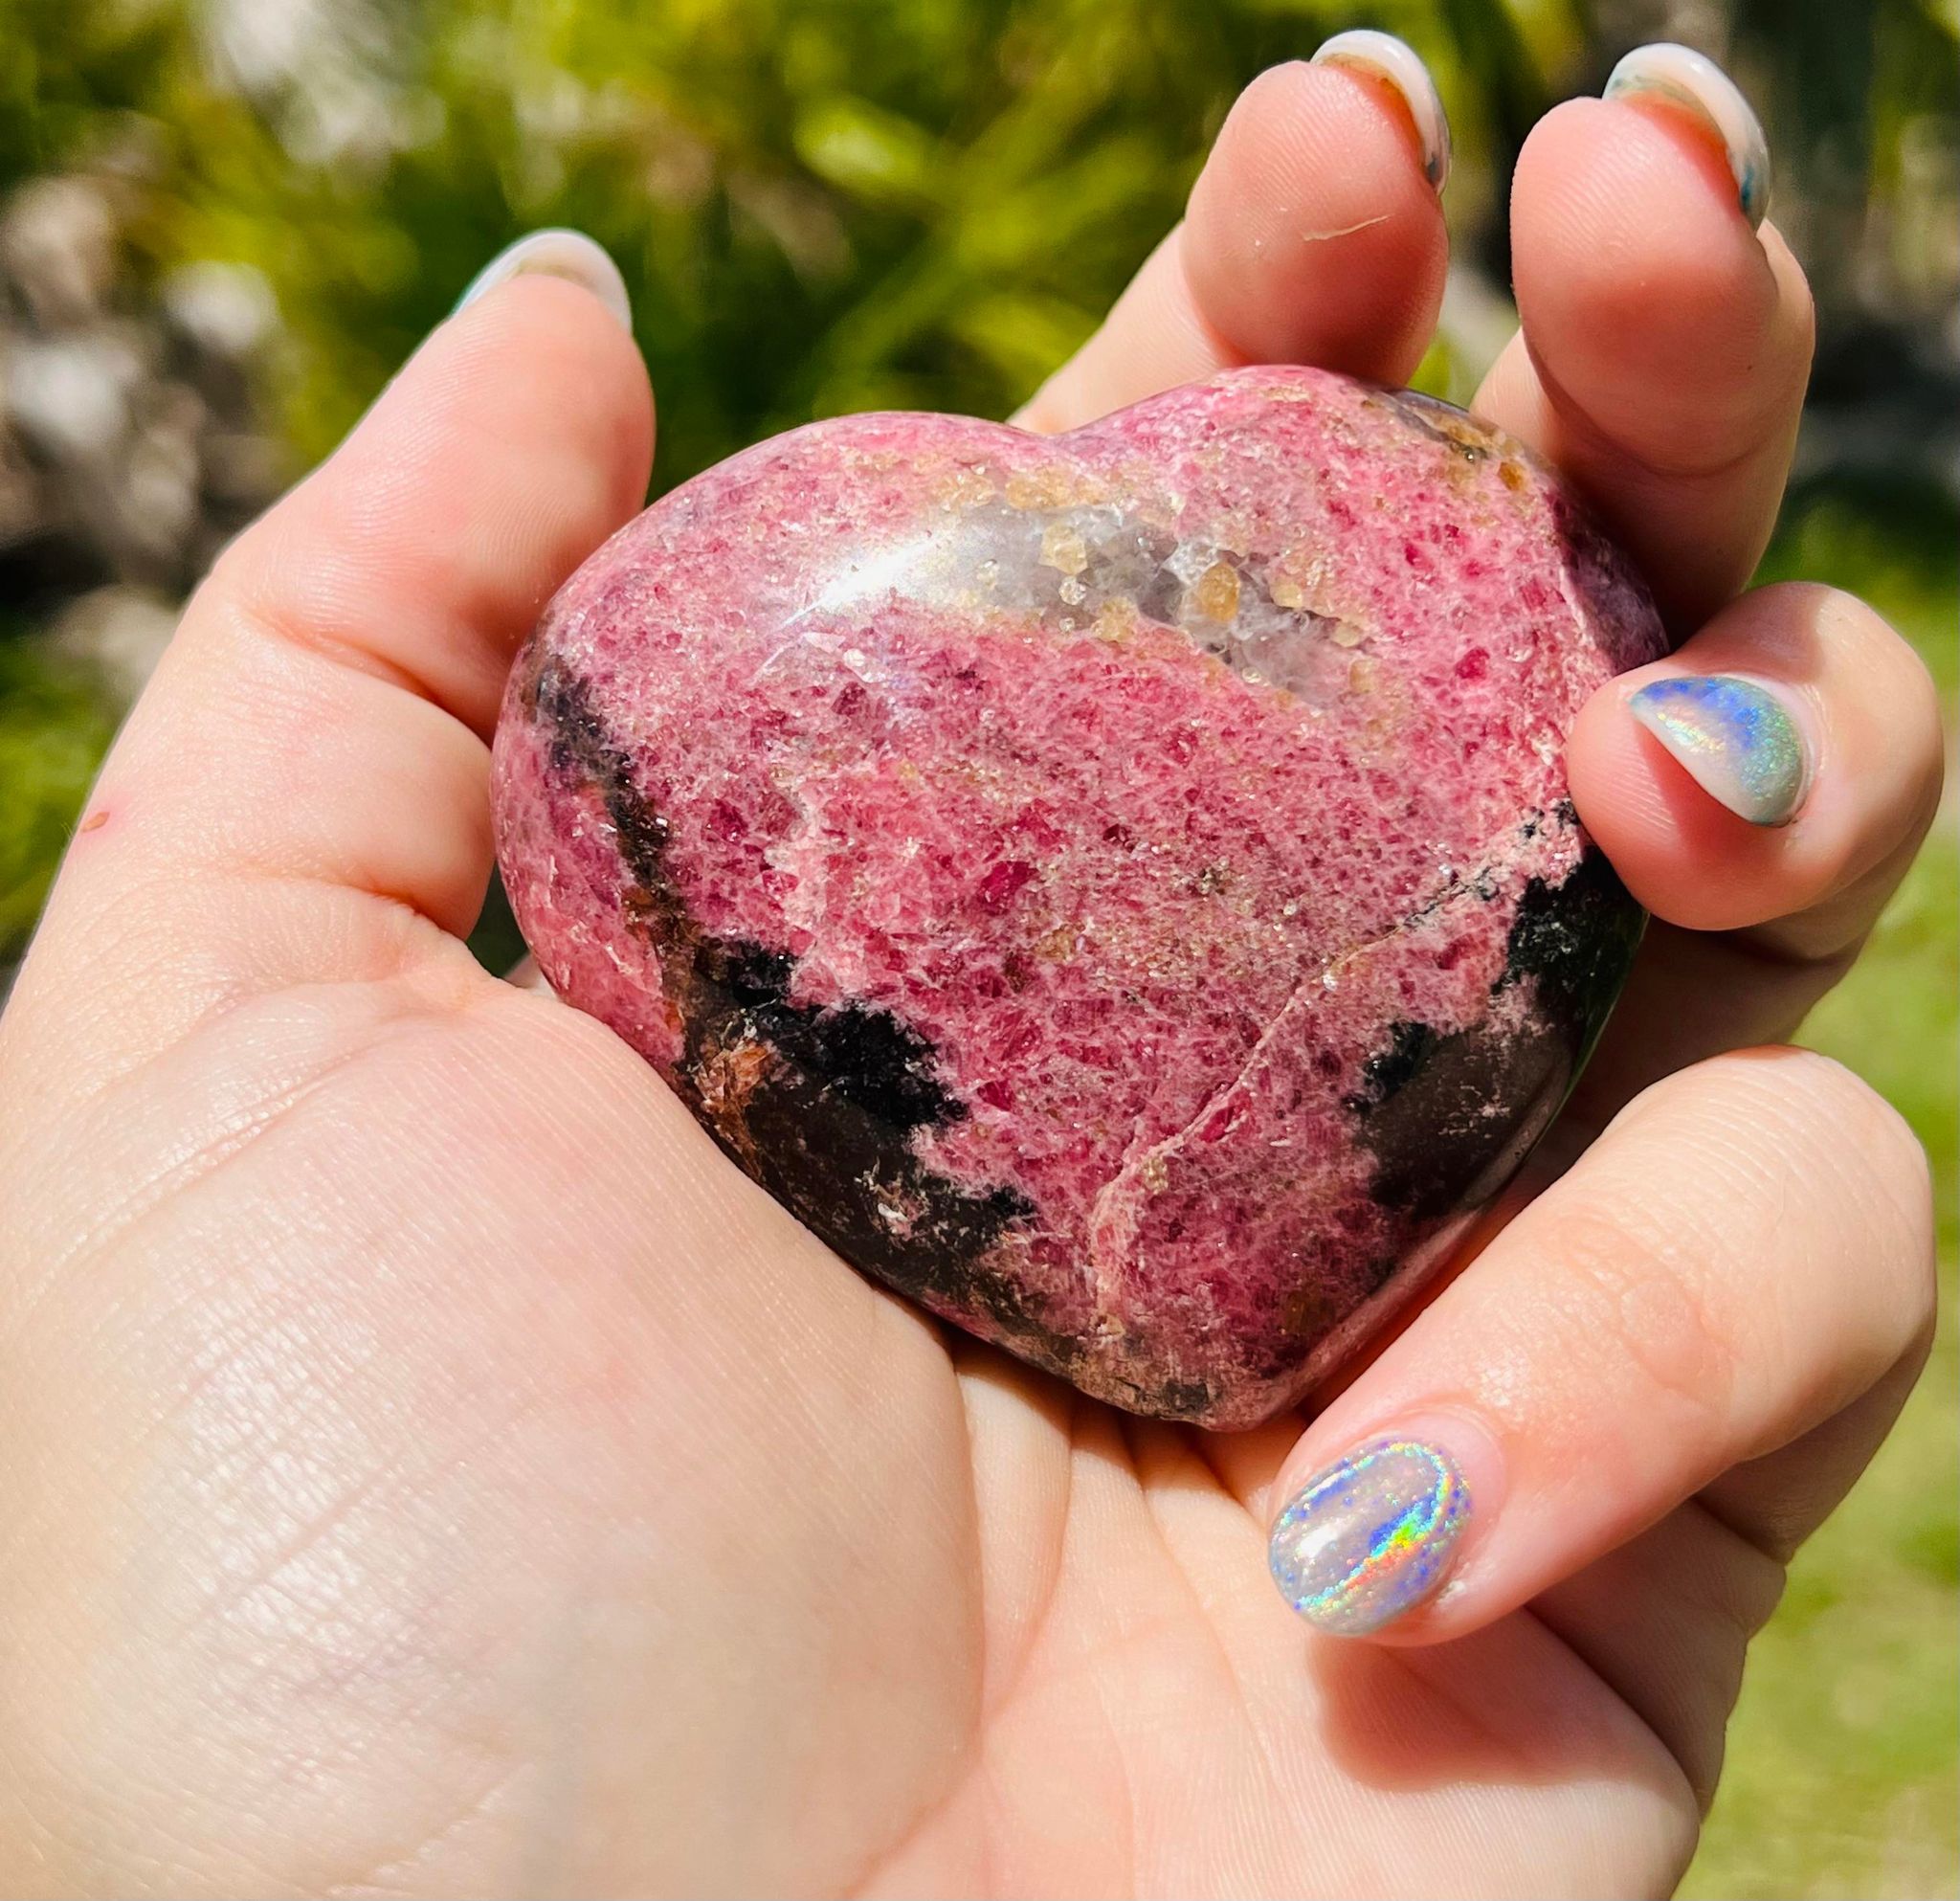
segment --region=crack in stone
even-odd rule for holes
[[[1546,816],[1534,809],[1520,827],[1509,826],[1478,856],[1481,862],[1475,876],[1453,880],[1375,936],[1348,947],[1302,979],[1263,1028],[1232,1076],[1214,1090],[1181,1127],[1151,1143],[1126,1151],[1120,1168],[1092,1197],[1085,1230],[1087,1241],[1085,1270],[1102,1310],[1114,1310],[1128,1239],[1135,1233],[1135,1218],[1148,1203],[1150,1190],[1144,1177],[1153,1163],[1161,1166],[1190,1144],[1198,1129],[1228,1109],[1233,1097],[1246,1086],[1284,1027],[1312,1012],[1320,997],[1338,985],[1339,972],[1431,921],[1451,906],[1470,901],[1488,902],[1495,896],[1499,846],[1509,841],[1528,845],[1542,835]],[[1493,994],[1511,980],[1507,971],[1490,987]],[[1575,824],[1575,819],[1565,817],[1560,828]]]
[[[1245,1086],[1285,1027],[1310,1013],[1334,983],[1339,969],[1382,948],[1429,920],[1453,902],[1483,899],[1479,880],[1459,881],[1371,939],[1347,949],[1301,979],[1264,1027],[1233,1075],[1218,1086],[1179,1128],[1156,1141],[1127,1153],[1119,1169],[1092,1198],[1087,1223],[1087,1270],[1102,1308],[1113,1308],[1126,1240],[1136,1223],[1124,1220],[1125,1205],[1136,1213],[1148,1204],[1149,1190],[1141,1178],[1153,1162],[1162,1164],[1190,1145],[1199,1129],[1229,1107],[1232,1098]],[[1139,1185],[1145,1190],[1140,1198],[1131,1194]]]

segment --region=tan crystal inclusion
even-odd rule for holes
[[[1043,530],[1039,564],[1072,577],[1079,575],[1088,564],[1088,549],[1082,534],[1072,525],[1064,521],[1048,524]]]
[[[1238,609],[1240,583],[1236,570],[1225,561],[1216,559],[1206,569],[1196,583],[1193,592],[1195,604],[1206,616],[1220,623],[1228,622],[1234,618]]]

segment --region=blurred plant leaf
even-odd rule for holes
[[[816,101],[798,115],[793,139],[796,153],[817,177],[869,203],[930,210],[943,196],[945,163],[935,141],[917,124],[859,99],[838,96]]]

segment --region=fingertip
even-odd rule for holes
[[[1733,184],[1721,155],[1676,118],[1657,116],[1631,101],[1580,98],[1559,103],[1535,125],[1521,149],[1513,188],[1512,213],[1522,299],[1536,291],[1544,303],[1562,293],[1573,302],[1597,297],[1600,280],[1657,306],[1717,280],[1725,297],[1745,294],[1765,308],[1769,287],[1761,243],[1733,209]],[[1629,282],[1628,264],[1637,260],[1641,268]]]
[[[1739,212],[1753,228],[1762,224],[1771,197],[1771,170],[1768,143],[1760,121],[1744,94],[1716,63],[1692,48],[1668,41],[1636,47],[1615,65],[1602,93],[1607,100],[1624,99],[1645,109],[1681,117],[1698,136],[1713,143],[1731,176]]]
[[[1434,327],[1447,262],[1447,232],[1407,109],[1385,81],[1344,65],[1293,62],[1260,74],[1237,100],[1192,195],[1183,239],[1184,265],[1199,312],[1242,361],[1308,361],[1378,381],[1400,382],[1412,372]]]
[[[1547,115],[1527,138],[1515,173],[1512,201],[1513,270],[1522,327],[1481,391],[1475,407],[1554,459],[1645,570],[1670,629],[1691,630],[1738,593],[1762,555],[1783,493],[1812,362],[1815,325],[1810,291],[1795,258],[1771,224],[1754,231],[1737,207],[1737,185],[1722,148],[1684,114],[1620,98],[1570,100]]]
[[[1761,237],[1736,211],[1734,180],[1719,148],[1679,113],[1657,113],[1628,99],[1580,100],[1561,103],[1535,126],[1519,157],[1512,202],[1515,280],[1522,322],[1552,382],[1573,399],[1603,436],[1624,444],[1654,469],[1696,475],[1726,466],[1780,429],[1800,399],[1810,362],[1809,297],[1799,268],[1771,229]]]
[[[588,235],[567,227],[537,230],[510,244],[488,262],[462,293],[456,307],[459,312],[507,282],[525,276],[544,276],[575,284],[594,296],[630,334],[632,329],[631,299],[624,279],[609,253]]]
[[[558,403],[566,428],[576,432],[609,483],[614,508],[636,508],[643,500],[651,473],[656,421],[653,387],[622,306],[611,295],[565,272],[526,269],[489,279],[504,260],[498,259],[467,290],[450,319],[438,326],[419,355],[441,349],[441,373],[456,380],[444,392],[465,403],[494,388],[499,378],[524,376]]]
[[[1639,719],[1631,703],[1645,683],[1678,677],[1663,662],[1609,683],[1582,710],[1568,743],[1568,780],[1580,819],[1637,901],[1658,917],[1687,929],[1721,930],[1748,928],[1776,913],[1790,847],[1786,830],[1767,830],[1727,809],[1696,779]]]
[[[1370,46],[1367,69],[1343,56],[1337,34],[1328,63],[1292,62],[1260,74],[1236,100],[1192,192],[1186,217],[1147,261],[1094,337],[1042,386],[1015,419],[1042,433],[1072,428],[1166,389],[1248,363],[1306,363],[1392,386],[1406,382],[1428,347],[1441,303],[1448,254],[1447,231],[1426,168],[1443,170],[1441,108],[1413,51],[1401,46],[1390,75],[1383,49]]]
[[[1638,213],[1660,196],[1674,198],[1667,223],[1637,234],[1655,240],[1679,240],[1698,256],[1719,242],[1724,259],[1746,257],[1754,236],[1732,208],[1733,181],[1720,153],[1675,117],[1657,115],[1631,101],[1579,97],[1557,103],[1533,125],[1520,151],[1513,190],[1513,217],[1543,212],[1588,222],[1580,227],[1585,235],[1597,237],[1597,228],[1638,224]],[[1518,235],[1537,235],[1529,227]],[[1680,221],[1693,219],[1684,232]]]
[[[643,504],[655,430],[650,384],[634,342],[606,304],[588,290],[551,276],[524,275],[498,285],[437,326],[337,451],[224,553],[206,587],[296,641],[333,648],[441,705],[481,735],[493,726],[510,656],[549,595],[579,562]]]
[[[1608,682],[1582,709],[1568,742],[1568,777],[1580,817],[1639,902],[1664,920],[1698,931],[1759,928],[1794,956],[1837,956],[1856,943],[1932,821],[1945,778],[1941,700],[1924,661],[1883,618],[1853,596],[1819,584],[1789,583],[1759,588],[1735,601],[1673,656]],[[1790,810],[1751,806],[1775,784],[1793,735],[1779,730],[1786,720],[1803,752],[1804,773]],[[1688,744],[1669,744],[1677,712]]]
[[[1310,62],[1353,73],[1370,84],[1387,88],[1392,109],[1404,121],[1415,140],[1417,154],[1426,180],[1439,194],[1445,187],[1452,163],[1452,140],[1446,110],[1431,71],[1413,47],[1395,35],[1370,29],[1356,29],[1336,34],[1319,48]]]

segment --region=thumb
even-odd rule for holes
[[[104,765],[9,1014],[56,1010],[95,1038],[97,1060],[115,1068],[176,1040],[203,1014],[247,992],[373,973],[470,928],[491,870],[487,744],[510,654],[568,570],[641,503],[649,472],[654,420],[646,373],[624,324],[617,272],[590,241],[555,234],[545,276],[537,248],[506,254],[462,310],[434,333],[335,455],[235,542],[193,598],[156,675]]]

